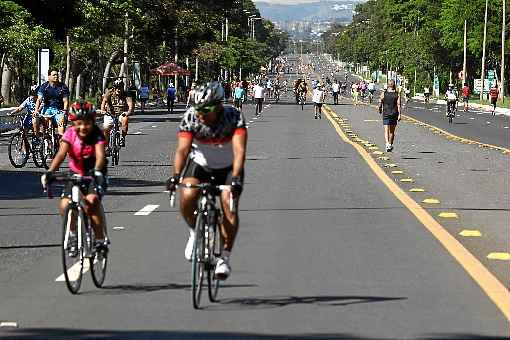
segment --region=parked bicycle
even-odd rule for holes
[[[105,280],[108,257],[108,250],[96,250],[96,240],[89,216],[85,212],[85,199],[81,189],[88,186],[93,185],[96,191],[100,191],[100,189],[92,176],[82,176],[75,174],[55,174],[48,178],[48,185],[46,189],[49,198],[53,198],[51,188],[51,184],[56,183],[62,183],[67,187],[71,187],[69,198],[69,203],[63,215],[62,232],[62,261],[65,280],[67,287],[72,294],[77,294],[81,286],[83,272],[90,269],[93,282],[96,287],[101,288]],[[70,236],[72,228],[76,233],[76,244],[71,244],[73,243]],[[105,228],[104,227],[105,239],[105,243],[109,243]]]
[[[38,167],[43,167],[42,152],[40,141],[34,134],[31,128],[25,128],[23,124],[31,113],[27,113],[19,116],[18,126],[9,139],[8,152],[9,159],[12,165],[16,168],[21,168],[25,166],[31,155],[35,165]]]
[[[196,185],[186,184],[178,187],[192,189],[199,189],[200,195],[198,200],[199,204],[196,212],[195,233],[195,241],[192,256],[192,302],[195,309],[200,309],[203,280],[207,274],[208,295],[211,302],[217,302],[217,297],[220,286],[220,280],[216,278],[214,273],[216,264],[216,258],[220,258],[223,247],[223,240],[219,229],[223,216],[222,211],[218,206],[217,198],[222,191],[230,191],[230,186],[221,185],[217,186],[207,183],[204,183]],[[175,192],[170,192],[170,204],[173,208],[175,200]],[[230,206],[231,211],[235,211],[236,203],[231,195]]]

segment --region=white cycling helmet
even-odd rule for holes
[[[221,84],[216,81],[214,81],[201,86],[195,93],[195,103],[197,107],[201,107],[205,106],[214,105],[220,103],[224,98],[224,90]]]

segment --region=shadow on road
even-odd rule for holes
[[[285,307],[291,305],[307,305],[330,306],[346,306],[355,304],[407,300],[407,297],[390,297],[368,296],[343,296],[324,295],[320,296],[279,296],[257,297],[251,297],[220,300],[220,305],[214,305],[205,309],[211,310],[266,309]]]
[[[126,284],[107,286],[102,287],[102,290],[98,290],[87,292],[82,293],[82,295],[120,295],[142,293],[154,292],[158,291],[177,290],[191,290],[191,284],[170,283],[162,284],[154,284],[138,283],[136,284]],[[258,287],[254,284],[226,284],[221,286],[221,289],[238,288],[247,288]]]
[[[200,339],[217,340],[248,339],[262,340],[271,339],[288,339],[303,340],[307,339],[366,340],[390,340],[379,337],[375,338],[361,337],[351,334],[342,333],[332,334],[304,334],[300,335],[292,334],[273,334],[230,332],[209,332],[187,331],[149,331],[137,330],[133,331],[123,330],[79,330],[60,328],[42,328],[38,329],[26,329],[0,332],[0,338],[5,339],[66,339],[82,340],[109,339],[117,340],[124,339],[134,339],[138,340],[143,339],[159,340],[168,339]],[[429,340],[497,340],[510,339],[507,337],[495,337],[472,334],[439,334],[422,337],[417,337],[414,339]],[[391,338],[391,340],[398,340],[397,338]]]
[[[40,178],[43,172],[25,171],[16,171],[0,170],[0,180],[2,184],[0,187],[0,200],[19,200],[39,198],[44,197],[41,185]]]

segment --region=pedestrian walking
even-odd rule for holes
[[[189,90],[187,99],[186,108],[189,108],[191,102],[191,105],[195,105],[196,84],[194,81],[191,85],[191,87]]]
[[[464,85],[462,91],[463,96],[464,112],[467,112],[468,110],[468,105],[470,94],[470,89],[467,83],[464,83]]]
[[[141,112],[144,113],[147,101],[148,101],[150,92],[149,88],[147,84],[142,84],[138,92],[139,92],[138,95],[140,100],[141,108]]]
[[[492,115],[495,116],[496,107],[499,94],[499,91],[497,87],[496,83],[494,83],[491,88],[489,92],[490,99],[491,101],[491,105],[493,106]]]
[[[257,117],[262,111],[262,107],[264,99],[265,93],[265,89],[262,85],[260,81],[254,86],[253,90],[254,96],[256,103],[256,113]]]
[[[314,118],[317,119],[322,119],[322,106],[324,102],[325,98],[325,92],[323,89],[323,85],[320,84],[319,83],[313,91],[313,96],[312,100],[314,103]]]
[[[171,83],[168,85],[167,92],[167,112],[171,114],[173,114],[174,104],[176,97],[176,91],[175,87],[173,83]]]
[[[358,104],[359,86],[359,84],[357,83],[353,83],[351,88],[352,94],[353,104],[356,105]]]
[[[335,79],[332,85],[332,91],[333,95],[334,105],[337,105],[338,103],[338,98],[340,90],[340,86],[337,80]]]
[[[384,134],[386,146],[386,152],[392,152],[394,147],[393,147],[395,136],[395,132],[397,124],[401,119],[401,99],[400,95],[397,91],[396,86],[394,80],[390,80],[387,87],[387,90],[382,93],[380,97],[379,112],[382,116],[384,128]]]

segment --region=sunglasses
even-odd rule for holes
[[[51,74],[50,76],[54,77],[58,77],[58,74]]]
[[[197,112],[202,114],[206,115],[210,113],[215,111],[216,107],[216,105],[213,105],[209,106],[204,106],[197,108]]]

